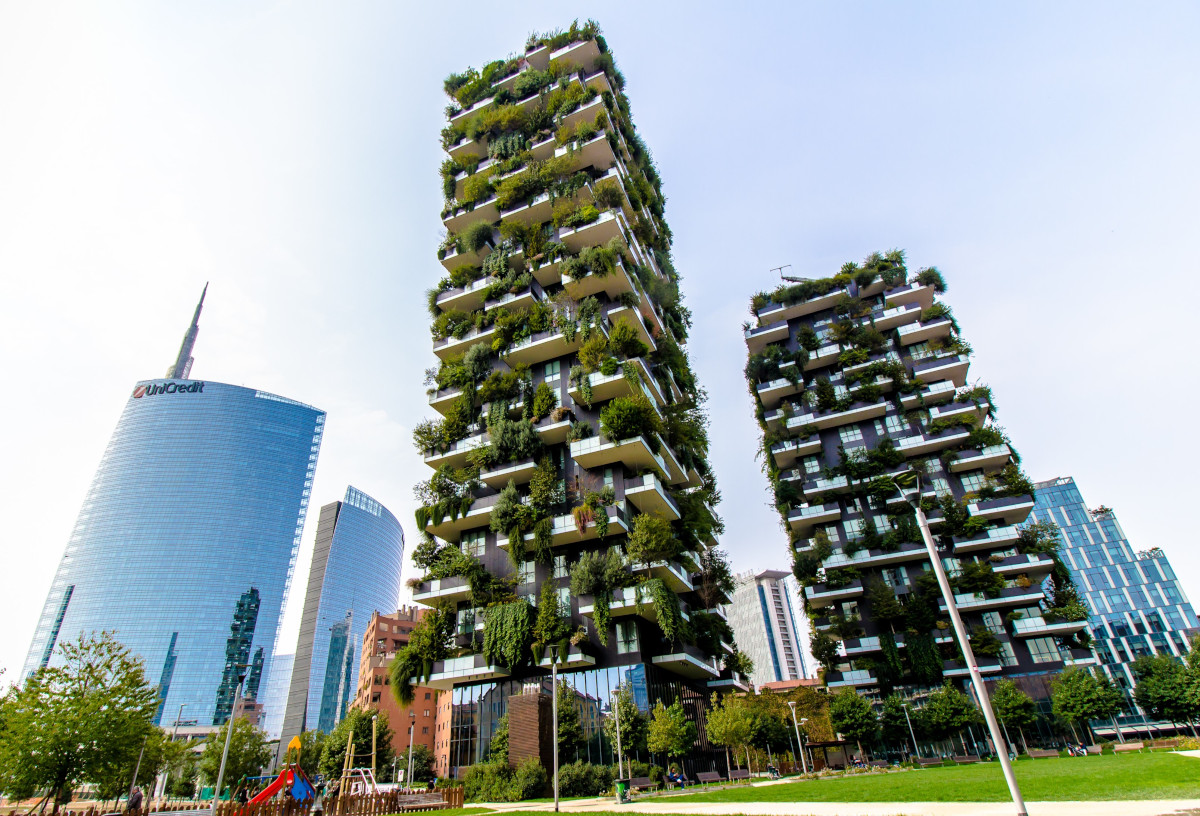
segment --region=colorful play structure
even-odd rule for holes
[[[290,791],[291,798],[298,802],[306,802],[315,797],[315,789],[298,764],[289,764],[283,768],[279,775],[259,793],[250,800],[248,804],[256,804],[270,800],[282,791]]]

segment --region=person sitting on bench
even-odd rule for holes
[[[678,788],[683,789],[686,783],[686,779],[680,772],[676,766],[671,766],[667,776],[668,787],[673,787],[678,786]]]

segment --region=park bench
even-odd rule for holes
[[[658,788],[660,783],[654,782],[648,777],[639,777],[630,779],[630,789],[634,791],[649,790],[653,790]]]
[[[729,781],[746,780],[750,780],[750,771],[747,769],[734,769],[729,772]]]
[[[1144,748],[1144,743],[1140,741],[1135,742],[1128,742],[1121,744],[1114,745],[1114,753],[1139,752]]]
[[[885,760],[873,760],[869,762],[869,766],[873,768],[889,768],[889,763]]]
[[[1180,743],[1179,739],[1157,739],[1149,742],[1147,747],[1151,749],[1177,749]]]
[[[977,755],[953,755],[953,761],[957,764],[971,764],[981,762],[981,757]]]
[[[1027,753],[1032,759],[1051,758],[1058,758],[1060,753],[1056,750],[1048,749],[1028,749]]]
[[[1102,752],[1102,746],[1098,745],[1086,745],[1086,751],[1088,755],[1100,755]]]
[[[719,772],[697,772],[696,777],[697,781],[702,784],[718,783],[722,781],[722,778]]]
[[[441,793],[411,794],[400,797],[399,804],[399,812],[415,812],[439,810],[447,807],[447,803]]]
[[[915,759],[919,766],[924,767],[939,766],[943,764],[943,759],[940,757],[919,757]]]

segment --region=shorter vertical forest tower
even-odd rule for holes
[[[427,295],[438,367],[428,370],[429,403],[442,417],[421,423],[413,437],[434,475],[417,486],[419,543],[413,560],[425,576],[412,582],[415,601],[435,607],[397,659],[393,677],[404,696],[411,681],[456,692],[451,767],[481,760],[496,725],[467,704],[486,695],[488,712],[507,711],[507,694],[548,676],[554,646],[585,710],[604,701],[617,682],[632,686],[639,705],[682,700],[699,723],[709,686],[740,683],[739,663],[722,609],[733,579],[718,545],[717,489],[709,465],[704,398],[683,348],[691,316],[681,302],[658,173],[632,122],[623,79],[594,23],[530,39],[521,55],[449,76],[442,174],[446,236],[437,254],[446,274]],[[607,759],[608,747],[596,724],[583,740]]]
[[[813,624],[812,649],[829,688],[849,686],[886,695],[899,686],[910,692],[967,677],[914,515],[891,479],[911,468],[921,472],[921,500],[986,679],[1012,674],[1047,676],[1065,665],[1095,662],[1087,647],[1086,614],[1059,554],[1057,533],[1026,521],[1033,507],[1033,486],[1020,469],[1018,456],[1002,428],[994,424],[995,402],[987,385],[966,386],[970,351],[948,306],[936,300],[946,286],[935,267],[909,276],[900,250],[844,265],[834,277],[803,281],[754,296],[750,307],[757,322],[744,328],[749,353],[746,374],[762,432],[765,467],[790,544],[795,575],[804,587],[804,604]]]

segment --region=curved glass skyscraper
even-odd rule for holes
[[[373,611],[393,612],[398,606],[404,539],[399,522],[382,504],[350,485],[343,501],[330,503],[321,508],[280,744],[285,744],[300,731],[316,729],[328,732],[342,719],[355,695],[358,677],[361,643]]]
[[[148,680],[158,681],[162,696],[157,720],[170,724],[185,704],[184,718],[201,726],[223,723],[233,710],[237,664],[247,664],[246,696],[256,696],[276,639],[279,618],[301,536],[326,415],[316,408],[262,391],[220,383],[185,379],[196,329],[194,319],[171,378],[139,382],[133,390],[98,467],[53,582],[24,667],[25,675],[52,660],[57,642],[108,629],[145,661]]]

